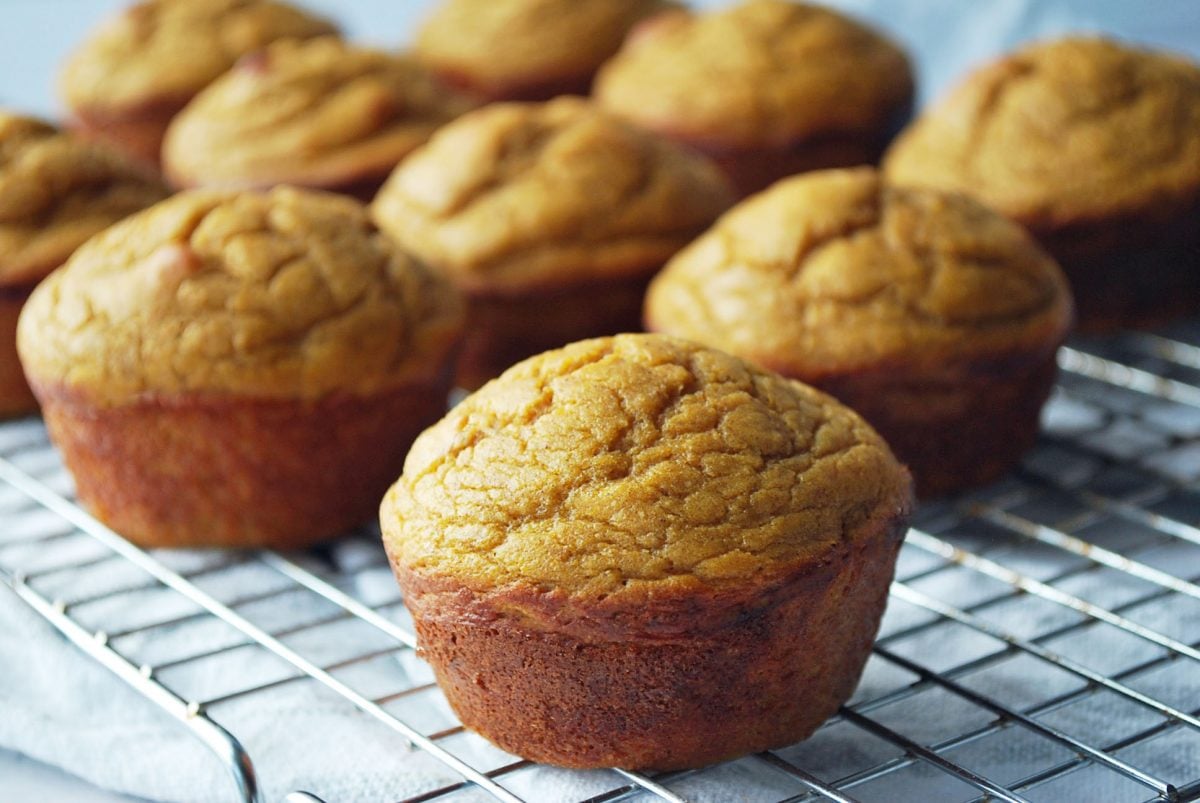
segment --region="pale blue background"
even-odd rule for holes
[[[918,64],[922,102],[937,95],[964,70],[1027,39],[1076,31],[1097,31],[1185,53],[1200,61],[1200,0],[824,0],[829,4],[870,20],[906,44]],[[55,70],[65,54],[100,19],[125,4],[125,0],[0,0],[0,106],[54,117],[60,112],[53,91]],[[414,24],[435,0],[297,0],[340,21],[351,37],[387,47],[401,47]],[[76,800],[97,803],[129,799],[89,789],[60,772],[0,751],[0,800]],[[721,0],[697,0],[700,6],[724,5]]]
[[[1200,61],[1200,0],[824,0],[831,5],[869,19],[905,43],[918,61],[922,101],[939,93],[947,83],[971,65],[1029,38],[1083,30],[1104,32],[1182,52]],[[125,0],[0,0],[0,105],[53,117],[59,110],[54,97],[53,76],[63,56],[98,20],[125,4]],[[297,0],[303,4],[340,20],[353,38],[389,47],[402,45],[415,23],[435,0]],[[698,6],[724,6],[723,0],[698,0]]]

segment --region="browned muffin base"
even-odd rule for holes
[[[590,92],[593,75],[555,76],[504,83],[489,82],[462,71],[431,67],[434,73],[444,84],[472,97],[482,103],[513,101],[528,102],[548,101],[562,95],[587,96]]]
[[[705,623],[728,613],[697,597],[689,636],[665,638],[614,633],[607,640],[527,624],[502,609],[483,620],[464,591],[458,606],[442,592],[421,605],[430,581],[398,567],[396,571],[415,621],[422,653],[434,668],[440,685],[462,722],[509,752],[535,761],[575,768],[617,767],[661,770],[697,767],[752,752],[783,746],[806,738],[850,696],[866,663],[885,603],[905,522],[894,519],[876,524],[882,529],[786,584],[782,592],[748,605],[739,620],[708,630]],[[653,601],[628,614],[631,621],[654,621]],[[494,601],[504,606],[503,592]]]
[[[739,197],[745,197],[763,190],[785,177],[818,170],[878,164],[889,142],[911,115],[911,107],[898,114],[889,129],[881,134],[832,134],[810,137],[775,146],[746,149],[671,131],[659,132],[712,159],[727,176]]]
[[[30,286],[10,287],[0,285],[0,418],[12,417],[38,411],[38,404],[25,378],[16,350],[16,328],[20,312],[34,287]]]
[[[68,390],[35,385],[50,434],[76,481],[79,498],[95,516],[136,543],[154,548],[199,546],[297,548],[371,520],[387,487],[402,470],[405,454],[418,433],[444,414],[449,375],[432,384],[404,386],[371,398],[340,397],[311,402],[194,397],[148,400],[110,409],[99,409]]]
[[[232,183],[227,185],[215,184],[207,185],[202,182],[190,181],[172,172],[167,164],[165,168],[165,176],[169,185],[180,191],[204,188],[204,187],[217,188],[224,186],[229,189],[248,189],[260,191],[266,191],[281,185],[287,185],[320,190],[349,196],[365,203],[370,203],[386,181],[394,164],[381,171],[375,170],[341,177],[334,181],[320,181],[308,180],[297,174],[284,180]]]
[[[1078,329],[1093,333],[1109,332],[1121,328],[1147,328],[1200,311],[1200,222],[1200,202],[1169,218],[1147,217],[1084,223],[1041,232],[1034,224],[1029,226],[1041,243],[1061,265],[1070,282],[1076,303]]]
[[[468,292],[468,329],[457,367],[456,385],[473,391],[521,359],[589,337],[641,331],[641,307],[650,276],[642,275],[632,278],[584,283],[516,296]]]
[[[107,143],[143,163],[156,168],[160,166],[162,145],[166,131],[172,119],[186,104],[186,99],[180,102],[149,104],[120,115],[101,110],[75,109],[73,118],[67,122],[70,129],[85,138]]]
[[[913,473],[918,498],[927,499],[984,485],[1008,473],[1036,441],[1040,411],[1051,391],[1058,370],[1053,352],[1047,355],[1017,355],[964,367],[949,366],[937,376],[922,376],[902,367],[808,381],[850,406],[870,422]]]
[[[713,159],[728,177],[739,197],[745,197],[760,191],[786,176],[829,168],[840,168],[879,163],[885,144],[839,138],[823,138],[816,140],[810,140],[787,146],[748,151],[724,150],[699,146],[694,143],[685,143]]]

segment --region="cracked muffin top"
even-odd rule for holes
[[[225,393],[264,398],[319,398],[335,392],[361,396],[438,372],[461,327],[461,302],[449,284],[400,251],[371,225],[361,204],[347,197],[282,187],[265,194],[206,191],[185,192],[128,219],[91,240],[36,289],[18,321],[18,347],[30,381],[86,394],[90,402],[104,405],[182,393]]]
[[[617,52],[630,28],[638,21],[666,9],[677,7],[671,0],[446,0],[428,17],[416,36],[413,53],[423,62],[454,83],[488,97],[519,99],[539,95],[543,90],[576,85],[584,88],[599,65]]]
[[[1157,207],[1169,209],[1196,200],[1200,182],[1200,67],[1179,57],[1137,49],[1099,38],[1070,38],[1034,44],[973,73],[897,138],[883,164],[890,181],[971,193],[1000,211],[1038,229]]]
[[[166,197],[167,190],[155,176],[102,144],[81,141],[41,121],[0,111],[0,285],[32,284],[64,262],[88,238],[116,222]]]
[[[651,329],[701,341],[786,373],[816,380],[826,375],[872,367],[937,366],[959,358],[971,359],[1057,345],[1071,322],[1071,297],[1061,271],[1022,228],[966,196],[886,185],[873,168],[824,171],[786,179],[728,212],[713,228],[673,259],[652,283],[646,301],[646,323]]]
[[[381,181],[406,154],[429,138],[437,128],[467,109],[469,104],[408,57],[352,46],[330,36],[303,41],[286,39],[241,60],[238,65],[204,90],[172,121],[163,147],[164,168],[174,183],[181,186],[266,187],[284,183],[333,188],[366,180]]]
[[[675,13],[647,23],[601,71],[596,78],[595,95],[600,105],[648,127],[686,138],[736,144],[740,147],[779,146],[822,135],[879,133],[909,108],[914,90],[911,69],[904,52],[878,33],[842,15],[817,6],[780,0],[749,0],[726,10],[697,14]]]
[[[471,113],[444,128],[395,170],[371,207],[376,222],[407,249],[452,275],[457,284],[469,290],[500,290],[640,275],[653,271],[712,222],[732,201],[731,190],[714,166],[704,158],[610,116],[580,99],[560,98],[545,104],[496,104]]]
[[[385,543],[394,562],[416,574],[447,577],[481,592],[530,587],[549,600],[561,594],[590,599],[713,588],[738,593],[752,577],[756,588],[822,562],[834,550],[881,532],[880,523],[904,515],[910,503],[910,480],[880,437],[854,412],[813,388],[752,368],[735,356],[659,335],[620,335],[576,343],[517,364],[459,405],[418,438],[407,459],[403,475],[385,497],[381,514]]]
[[[142,0],[107,22],[70,56],[60,75],[60,91],[71,108],[123,110],[130,107],[178,107],[231,67],[242,56],[284,37],[304,38],[337,32],[332,24],[289,5],[271,0]]]

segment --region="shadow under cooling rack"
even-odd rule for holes
[[[353,533],[336,548],[303,554],[143,551],[131,545],[76,507],[70,481],[37,420],[0,425],[0,515],[13,524],[0,535],[0,579],[83,651],[186,726],[222,759],[240,800],[262,800],[252,752],[241,746],[236,718],[224,714],[292,685],[352,707],[439,762],[454,779],[405,800],[538,800],[549,777],[584,791],[578,800],[1055,800],[1200,800],[1200,321],[1162,332],[1076,342],[1060,354],[1061,378],[1045,414],[1040,442],[1015,474],[979,493],[922,506],[902,550],[887,614],[862,682],[852,700],[805,742],[697,771],[649,775],[617,770],[579,774],[547,768],[504,754],[458,724],[415,650],[411,627],[374,532]],[[262,671],[249,675],[189,670],[249,652],[261,657]],[[291,794],[292,801],[321,800],[322,789]]]

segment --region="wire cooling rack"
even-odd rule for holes
[[[1060,354],[1061,374],[1038,445],[1015,474],[979,493],[923,506],[904,545],[881,634],[855,697],[806,742],[702,770],[652,775],[617,770],[591,775],[588,801],[687,800],[691,791],[723,784],[730,800],[1169,800],[1200,800],[1200,341],[1200,320],[1161,332],[1075,342]],[[334,568],[320,554],[210,553],[198,564],[135,548],[83,512],[39,421],[0,426],[0,517],[26,522],[22,537],[0,540],[0,578],[84,652],[174,717],[221,757],[240,800],[262,800],[252,756],[221,721],[226,706],[289,684],[308,684],[359,710],[442,763],[458,780],[407,800],[538,800],[534,765],[496,750],[452,720],[407,715],[417,698],[441,698],[430,678],[401,670],[402,658],[415,662],[412,630],[398,596],[364,598],[356,579],[387,570],[375,533],[357,533],[360,561]],[[277,675],[203,695],[180,687],[177,671],[242,650],[265,651],[279,660]],[[174,655],[147,659],[129,646],[186,623],[221,625],[225,637],[194,640]],[[316,645],[323,628],[350,621],[375,635],[372,646],[331,661]],[[146,606],[146,621],[114,628],[102,612],[149,593],[180,604]],[[323,611],[297,622],[257,614],[263,603],[287,597],[321,603]],[[109,585],[74,597],[55,580],[103,566]],[[355,683],[355,666],[395,667],[390,688]],[[259,573],[249,590],[220,582],[250,568]],[[321,800],[316,789],[291,795],[293,801]]]

